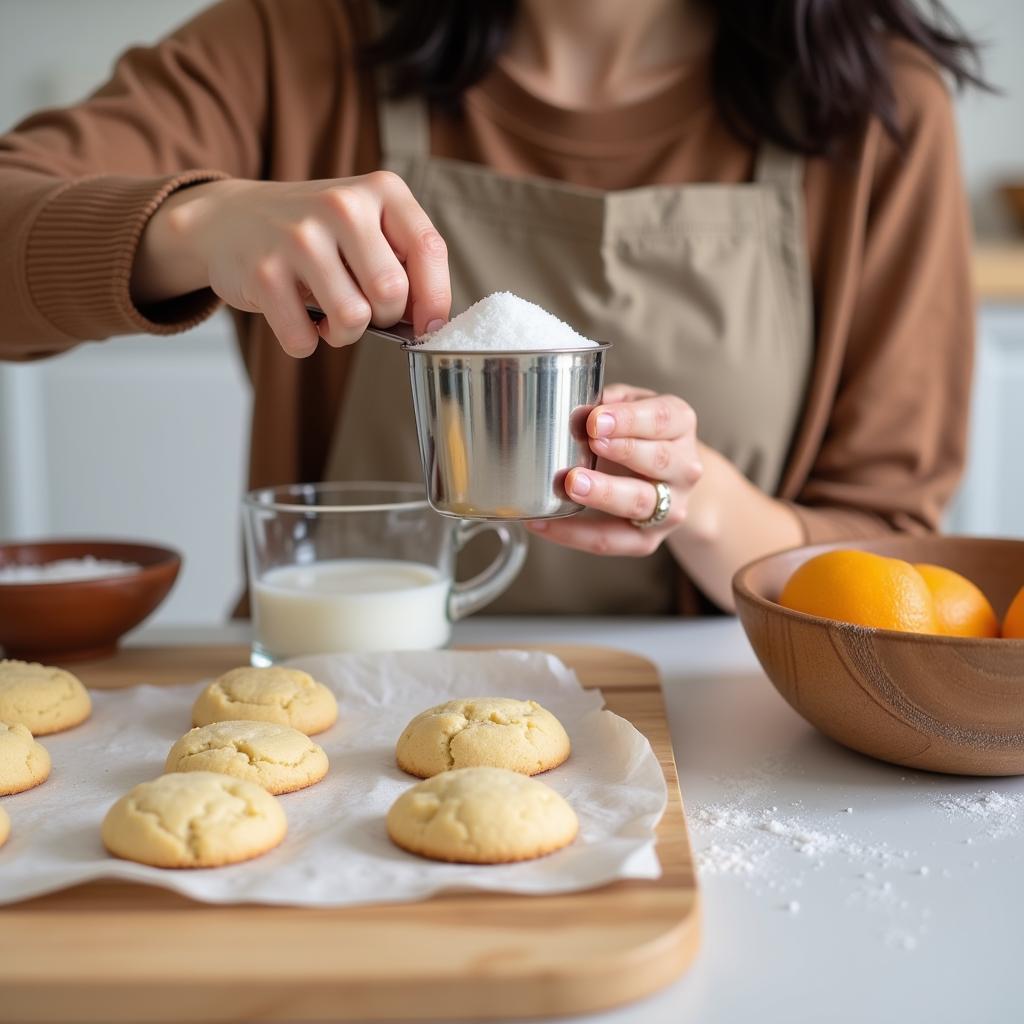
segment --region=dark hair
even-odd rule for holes
[[[719,110],[731,129],[745,141],[769,140],[791,150],[812,154],[834,152],[843,141],[862,128],[868,118],[876,116],[895,139],[901,139],[889,52],[890,40],[899,39],[914,45],[961,86],[968,83],[983,87],[977,44],[965,34],[939,0],[928,0],[929,16],[922,14],[912,0],[713,0],[717,25],[711,60],[712,88]],[[463,92],[486,74],[504,46],[518,9],[517,0],[382,0],[397,13],[382,36],[366,50],[369,62],[387,68],[395,95],[421,94],[438,103],[456,103]]]

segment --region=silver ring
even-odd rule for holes
[[[654,510],[648,518],[643,520],[630,520],[631,525],[639,529],[644,529],[656,526],[664,522],[669,515],[672,499],[670,488],[664,481],[650,481],[656,490],[656,501]]]

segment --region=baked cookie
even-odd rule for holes
[[[334,724],[338,715],[337,701],[331,691],[306,673],[295,669],[274,666],[265,668],[242,667],[229,671],[210,684],[198,697],[193,708],[193,726],[200,726],[227,720],[266,721],[289,726],[309,735],[324,731]]]
[[[10,820],[5,810],[0,806],[0,847],[3,846],[10,834]]]
[[[90,716],[91,702],[87,690],[75,676],[62,669],[14,660],[0,660],[0,721],[25,725],[35,737],[65,730],[78,725]]]
[[[428,778],[446,770],[479,766],[501,767],[527,775],[533,775],[553,768],[565,761],[570,752],[570,742],[565,730],[556,717],[536,702],[502,698],[486,697],[450,701],[420,713],[407,725],[396,745],[397,764],[402,770],[421,778]]]
[[[514,862],[543,856],[570,844],[578,833],[578,818],[564,798],[540,781],[509,770],[490,767],[476,767],[446,771],[411,787],[394,802],[387,815],[387,832],[394,843],[405,850],[434,860],[486,864]]]
[[[269,722],[251,721],[227,721],[194,728],[174,744],[166,760],[165,772],[213,771],[254,782],[275,795],[291,792],[313,785],[324,777],[329,766],[325,751],[305,734],[291,727]]]
[[[136,786],[110,808],[102,823],[101,836],[108,851],[118,857],[161,868],[195,868],[224,866],[257,857],[281,843],[288,828],[281,804],[258,784],[212,772],[170,773]]]
[[[28,728],[20,724],[7,725],[0,720],[0,796],[11,795],[30,789],[44,782],[49,776],[51,768],[51,759],[46,749],[34,739]]]

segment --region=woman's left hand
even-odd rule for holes
[[[527,523],[531,530],[558,544],[602,555],[647,556],[685,521],[689,495],[703,474],[695,411],[675,395],[659,395],[649,390],[619,384],[606,387],[602,403],[590,412],[586,424],[590,447],[599,458],[596,470],[573,469],[566,477],[565,486],[569,497],[592,510],[592,514]],[[640,529],[632,523],[646,521],[655,513],[658,497],[655,481],[666,483],[672,499],[667,517],[655,526]]]

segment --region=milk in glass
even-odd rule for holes
[[[410,561],[371,559],[337,559],[306,565],[285,566],[266,571],[254,586],[254,617],[259,646],[274,659],[310,654],[344,651],[431,649],[447,645],[451,628],[447,613],[447,600],[451,582],[433,566]]]

